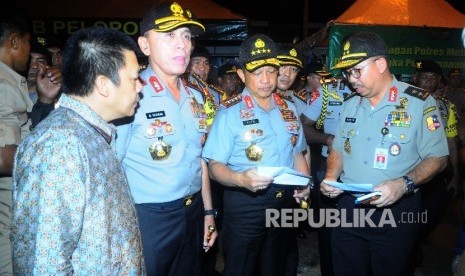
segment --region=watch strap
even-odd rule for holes
[[[204,213],[205,216],[212,215],[215,217],[216,217],[218,212],[217,209],[207,209],[209,210],[205,210]]]
[[[409,194],[413,193],[415,189],[413,180],[409,177],[406,175],[405,174],[402,178],[405,182],[406,183],[406,187],[404,192],[405,194]]]

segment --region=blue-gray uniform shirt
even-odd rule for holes
[[[142,72],[140,76],[145,83],[142,90],[142,99],[132,122],[128,124],[117,126],[117,150],[126,172],[132,193],[136,203],[154,203],[167,202],[181,198],[199,191],[201,187],[201,162],[202,140],[206,131],[206,117],[202,97],[198,92],[190,89],[179,80],[180,94],[180,100],[178,104],[170,92],[156,75],[150,67]],[[171,152],[165,160],[154,160],[149,149],[161,140],[171,147]]]
[[[253,99],[246,87],[241,94],[236,97],[241,97],[239,102],[227,108],[221,108],[217,114],[214,121],[204,148],[202,156],[208,161],[212,159],[225,164],[233,171],[243,171],[252,167],[263,166],[282,166],[293,168],[295,155],[304,151],[307,146],[296,108],[292,103],[282,99],[278,96],[287,106],[287,111],[283,111],[273,92],[272,101],[272,108],[268,112],[262,109]],[[253,142],[263,150],[263,158],[259,161],[250,161],[246,155],[246,150]],[[293,135],[297,135],[294,146],[292,143]]]
[[[336,82],[328,84],[329,93],[327,106],[324,123],[323,124],[324,133],[328,134],[335,135],[339,124],[344,98],[352,93],[348,86],[340,79]],[[303,110],[303,114],[310,119],[316,122],[320,116],[322,111],[323,101],[323,86],[318,88],[319,95],[313,102],[309,102],[305,109]],[[323,145],[322,150],[322,156],[328,157],[328,147],[325,145]]]
[[[421,89],[399,81],[394,78],[391,87],[382,100],[373,108],[367,99],[354,94],[347,99],[344,104],[339,127],[337,131],[333,145],[334,149],[341,153],[343,157],[343,171],[340,178],[343,182],[354,183],[371,183],[375,185],[387,180],[397,178],[409,172],[424,159],[430,157],[440,157],[448,155],[448,149],[443,125],[434,98]]]

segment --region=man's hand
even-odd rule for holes
[[[47,66],[39,66],[39,70],[36,79],[37,87],[37,91],[38,97],[40,102],[47,104],[54,103],[57,97],[57,96],[61,89],[61,84],[62,76],[61,72],[59,68]]]
[[[310,193],[310,186],[308,186],[304,189],[298,189],[294,190],[294,194],[293,196],[298,204],[301,204],[302,199],[306,201],[309,197]]]
[[[206,216],[205,215],[204,232],[204,236],[203,247],[205,252],[207,252],[214,244],[218,236],[218,232],[216,229],[215,223],[214,216],[210,215]]]
[[[389,206],[393,204],[399,200],[403,196],[405,192],[406,184],[402,177],[397,179],[389,180],[384,182],[377,186],[374,190],[382,192],[382,194],[380,198],[371,202],[370,204],[375,206],[379,208]]]
[[[257,192],[257,191],[265,189],[272,183],[274,178],[269,176],[267,176],[259,175],[256,168],[251,168],[241,173],[240,180],[240,186],[245,188],[253,192]]]
[[[325,181],[324,179],[320,184],[320,190],[322,193],[324,195],[331,198],[334,198],[340,195],[340,194],[344,192],[342,190],[327,184]],[[330,180],[332,179],[327,179]],[[336,181],[335,179],[334,181]]]

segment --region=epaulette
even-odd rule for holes
[[[217,93],[222,96],[223,95],[227,93],[222,89],[217,86],[212,84],[208,84],[208,87]]]
[[[448,105],[452,104],[451,103],[450,99],[444,95],[443,94],[439,94],[438,97],[438,98],[444,102]]]
[[[289,95],[285,94],[287,95],[283,95],[277,92],[275,93],[279,96],[281,96],[279,97],[290,102],[294,103],[294,102],[293,98]],[[294,93],[295,93],[292,89],[291,91]]]
[[[420,88],[414,86],[410,86],[403,92],[406,94],[422,100],[424,101],[430,94],[430,93]]]
[[[227,108],[228,108],[241,102],[242,100],[242,94],[236,94],[224,100],[221,104],[222,105]]]
[[[352,98],[357,95],[359,94],[355,92],[351,92],[353,93],[347,95],[347,96],[344,97],[344,102]]]
[[[306,97],[307,91],[304,89],[302,89],[302,90],[298,92],[294,91],[293,92],[295,97],[300,100],[304,102],[305,104],[307,101]]]

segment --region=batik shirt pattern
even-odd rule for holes
[[[14,267],[15,273],[22,275],[145,275],[141,241],[134,204],[122,166],[116,157],[113,145],[115,129],[85,105],[63,94],[60,100],[60,107],[39,124],[29,136],[21,142],[15,157],[13,192],[13,219],[12,236]]]

